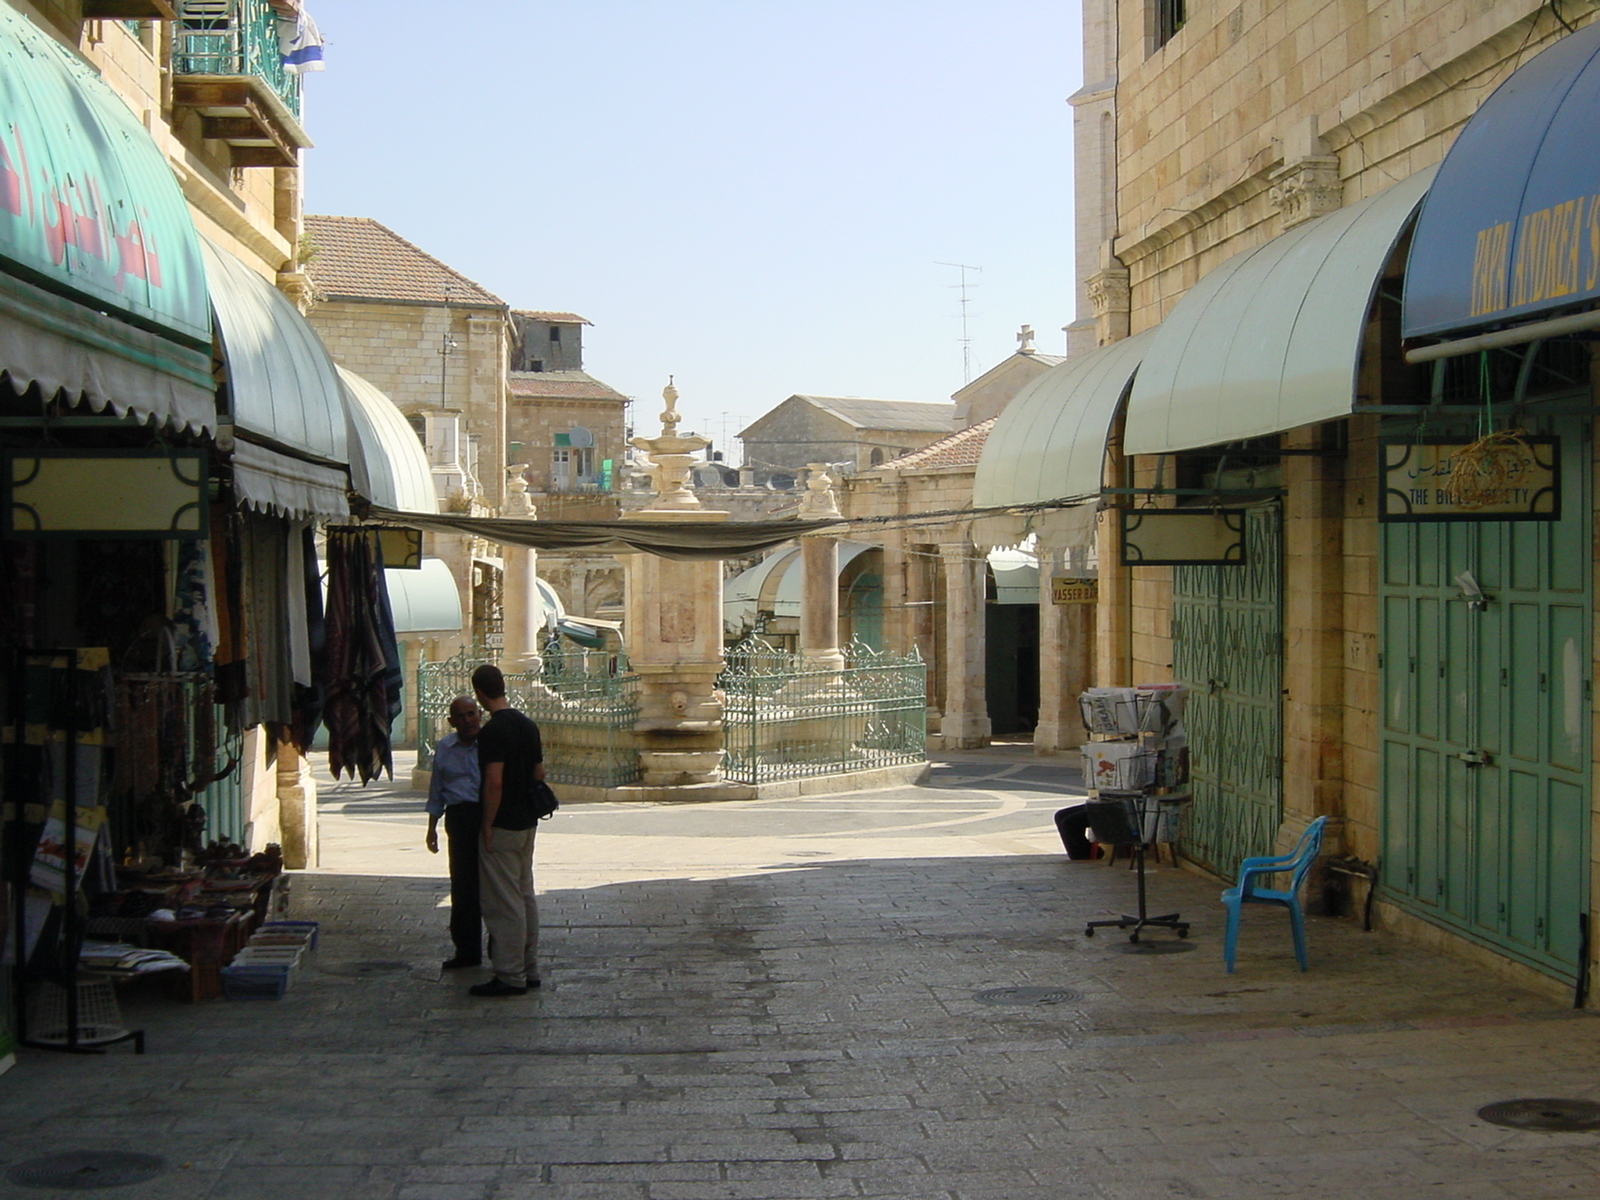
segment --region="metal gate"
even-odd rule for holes
[[[751,784],[835,774],[926,760],[926,665],[915,650],[907,656],[881,654],[856,641],[845,649],[847,665],[843,671],[826,670],[753,636],[730,648],[719,685],[724,691],[725,778]]]
[[[637,782],[641,775],[634,730],[639,714],[639,680],[617,655],[547,646],[541,672],[505,672],[509,702],[539,724],[550,781],[599,788],[618,787]],[[472,694],[471,674],[478,664],[495,661],[496,652],[480,645],[465,648],[447,660],[421,663],[418,668],[418,766],[430,769],[434,745],[449,730],[446,718],[453,698]]]
[[[1185,856],[1218,875],[1232,879],[1242,858],[1271,852],[1282,815],[1282,511],[1276,503],[1251,508],[1246,521],[1246,563],[1240,566],[1190,566],[1173,568],[1173,632],[1175,676],[1190,689],[1184,721],[1189,736],[1193,801],[1185,815],[1179,846]]]
[[[1581,965],[1581,917],[1588,909],[1590,662],[1590,536],[1587,420],[1551,420],[1547,429],[1561,438],[1562,520],[1551,523],[1469,522],[1382,525],[1381,650],[1382,889],[1399,906],[1559,978],[1575,981]],[[1466,571],[1487,599],[1477,600],[1461,582]]]

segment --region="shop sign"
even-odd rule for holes
[[[17,538],[196,539],[206,536],[207,460],[202,450],[131,449],[119,450],[70,450],[51,448],[5,451],[0,457],[0,535]]]
[[[1380,522],[1493,521],[1554,521],[1560,518],[1559,441],[1556,437],[1503,434],[1481,439],[1418,438],[1387,438],[1380,441]]]
[[[1246,510],[1214,508],[1176,509],[1137,508],[1120,510],[1122,535],[1121,563],[1126,566],[1214,565],[1241,566],[1246,562],[1245,537]]]
[[[1094,604],[1098,597],[1098,580],[1060,576],[1053,576],[1051,582],[1052,603],[1056,605]]]

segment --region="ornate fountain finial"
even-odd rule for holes
[[[699,509],[701,504],[687,484],[695,462],[694,454],[710,445],[710,439],[694,435],[678,436],[677,429],[680,419],[676,404],[679,394],[669,375],[669,382],[662,392],[666,407],[661,414],[662,432],[655,438],[635,437],[629,442],[647,457],[648,469],[658,495],[645,511],[675,511]]]
[[[507,516],[531,518],[536,517],[536,510],[528,496],[528,482],[525,474],[530,464],[510,464],[505,468],[506,476],[506,495],[502,513]]]

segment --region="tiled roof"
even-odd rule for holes
[[[949,429],[954,420],[955,408],[954,404],[799,395],[794,398],[806,401],[858,428],[923,432]]]
[[[873,469],[893,468],[900,469],[929,469],[941,467],[975,467],[996,418],[991,418],[916,450],[888,461]]]
[[[592,322],[581,316],[566,312],[553,312],[516,309],[514,315],[533,320],[553,324],[579,324],[592,326]]]
[[[305,232],[315,251],[304,267],[319,293],[327,299],[356,299],[406,303],[505,306],[504,301],[371,218],[306,215]]]
[[[627,397],[582,370],[539,372],[511,372],[507,375],[511,396],[541,399],[561,399],[594,400],[625,402]]]

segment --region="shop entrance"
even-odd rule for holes
[[[1251,507],[1246,522],[1246,564],[1239,566],[1187,566],[1174,568],[1173,629],[1174,674],[1190,691],[1184,722],[1189,736],[1194,801],[1186,815],[1180,847],[1184,855],[1221,877],[1233,878],[1243,857],[1271,852],[1282,816],[1282,522],[1280,506],[1274,503]]]
[[[1554,976],[1577,981],[1588,895],[1591,558],[1588,421],[1580,416],[1524,422],[1530,431],[1560,437],[1561,520],[1554,522],[1454,522],[1381,526],[1381,671],[1382,889],[1385,896],[1407,910]]]

